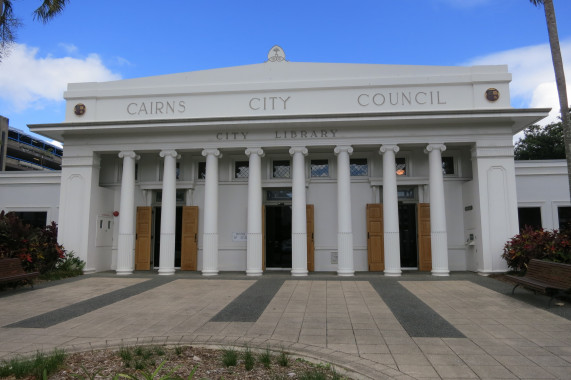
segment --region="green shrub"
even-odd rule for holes
[[[502,258],[506,260],[508,267],[515,271],[526,272],[528,262],[532,259],[536,259],[566,263],[571,264],[571,240],[570,231],[546,230],[541,229],[535,230],[527,225],[521,232],[508,241],[504,247]]]

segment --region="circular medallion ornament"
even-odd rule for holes
[[[82,116],[86,111],[86,107],[84,104],[80,103],[79,103],[75,105],[74,109],[74,113],[78,116]]]
[[[498,90],[494,88],[489,88],[488,90],[487,88],[485,95],[487,100],[493,102],[498,100],[500,96],[500,94]]]

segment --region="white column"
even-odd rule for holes
[[[399,221],[398,214],[398,198],[396,176],[396,170],[395,155],[399,150],[398,145],[383,145],[380,149],[383,159],[383,211],[384,245],[385,267],[384,274],[387,276],[397,276],[401,275],[400,249]]]
[[[354,149],[350,146],[337,146],[334,150],[335,155],[337,155],[337,188],[338,192],[337,197],[338,221],[338,276],[354,276],[353,243],[350,186],[351,186],[350,167],[350,156]]]
[[[171,275],[175,273],[175,245],[176,223],[176,162],[178,155],[175,150],[165,150],[160,152],[160,156],[164,158],[163,183],[162,191],[161,210],[160,250],[160,258],[158,275]]]
[[[135,219],[135,202],[134,198],[135,192],[135,161],[140,158],[134,151],[121,151],[118,156],[123,159],[123,164],[120,201],[119,218],[118,252],[116,273],[119,275],[125,275],[132,274],[134,269]]]
[[[201,154],[206,157],[206,176],[205,180],[204,221],[203,248],[203,264],[202,275],[207,276],[218,275],[218,181],[218,159],[223,156],[218,149],[204,149]]]
[[[249,148],[244,152],[249,158],[248,193],[247,239],[247,267],[246,274],[249,276],[257,276],[262,275],[262,254],[263,250],[262,243],[262,196],[261,173],[261,159],[264,155],[262,148]]]
[[[294,276],[305,276],[308,274],[307,265],[307,234],[306,203],[305,156],[309,153],[306,147],[292,147],[288,152],[293,156],[292,179],[292,267],[291,274]]]
[[[448,259],[447,234],[446,224],[445,203],[441,153],[447,148],[442,144],[429,144],[426,148],[429,158],[429,182],[430,204],[431,249],[432,257],[432,274],[436,276],[449,276]]]

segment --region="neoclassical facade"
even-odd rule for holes
[[[177,270],[199,271],[207,277],[225,271],[240,271],[255,277],[272,270],[288,270],[292,276],[306,276],[314,271],[334,271],[341,276],[352,276],[358,271],[373,271],[396,277],[406,270],[428,271],[437,276],[447,276],[451,270],[468,270],[486,273],[506,270],[500,256],[505,241],[518,232],[518,210],[512,135],[546,116],[547,109],[515,109],[510,106],[509,84],[511,77],[506,66],[453,67],[310,63],[288,62],[281,47],[272,48],[265,63],[252,65],[102,83],[70,84],[66,93],[67,111],[65,122],[30,126],[32,131],[64,142],[59,213],[60,241],[87,262],[86,271],[114,270],[121,276],[137,270],[157,270],[159,275],[171,275]]]

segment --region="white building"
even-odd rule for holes
[[[222,271],[244,271],[249,275],[261,275],[265,270],[288,269],[296,277],[312,271],[334,271],[346,277],[358,271],[380,271],[395,276],[408,269],[430,271],[435,275],[447,275],[452,269],[490,273],[507,269],[500,256],[505,242],[518,232],[518,205],[512,135],[546,116],[549,109],[514,109],[510,105],[508,66],[452,67],[306,63],[287,62],[281,47],[271,48],[267,63],[103,83],[70,84],[66,93],[67,113],[64,123],[31,125],[31,131],[65,142],[58,219],[61,243],[87,262],[86,271],[116,270],[119,275],[158,267],[159,274],[172,274],[177,268],[214,275]],[[525,205],[569,206],[567,187],[540,202],[532,193],[521,200]],[[0,178],[0,196],[4,190],[4,178]],[[521,171],[535,170],[532,164]]]

